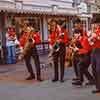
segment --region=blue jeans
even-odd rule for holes
[[[7,63],[10,64],[16,63],[16,46],[7,46]]]

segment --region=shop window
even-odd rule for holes
[[[24,32],[26,28],[28,23],[31,23],[32,27],[37,31],[40,31],[40,18],[38,17],[15,17],[13,18],[9,18],[8,23],[11,23],[8,25],[12,25],[15,26],[16,31],[18,39],[19,38],[21,38],[19,37],[23,34],[23,30]],[[10,20],[10,21],[9,22],[9,20]]]

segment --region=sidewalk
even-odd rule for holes
[[[16,64],[9,64],[11,65],[8,64],[4,65],[0,65],[0,78],[1,80],[6,79],[4,80],[9,80],[9,78],[13,80],[13,79],[16,80],[25,80],[25,79],[28,75],[28,73],[26,67],[24,63],[24,60],[23,62],[19,62]],[[45,79],[49,79],[51,76],[52,70],[50,66],[48,66],[47,55],[43,56],[44,55],[40,56],[41,69],[42,73],[42,77]],[[32,65],[34,72],[35,70],[34,59],[33,61],[33,58],[31,62],[32,63],[33,67]],[[48,75],[45,75],[46,74]]]
[[[42,78],[45,80],[42,82],[41,83],[35,80],[30,81],[26,81],[25,78],[28,76],[26,68],[23,62],[20,62],[20,63],[13,65],[6,65],[0,66],[0,100],[100,100],[100,95],[95,95],[90,92],[94,89],[95,89],[94,86],[85,87],[87,86],[80,87],[82,88],[72,86],[71,81],[72,77],[73,79],[73,73],[74,75],[72,68],[70,68],[66,69],[65,74],[65,82],[63,83],[58,82],[56,83],[52,83],[51,80],[53,76],[53,68],[49,67],[50,68],[43,68],[42,71]],[[42,62],[43,63],[47,61],[47,57],[45,56],[40,57],[40,58]],[[34,63],[33,66],[34,70],[35,69],[34,67]]]

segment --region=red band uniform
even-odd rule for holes
[[[58,79],[59,72],[58,74],[58,58],[60,58],[60,81],[63,82],[64,75],[64,71],[65,59],[66,43],[68,42],[67,30],[62,28],[61,27],[57,25],[55,30],[53,31],[49,34],[50,45],[53,49],[53,47],[55,44],[60,34],[63,34],[63,37],[62,35],[60,39],[59,37],[59,44],[58,42],[59,47],[58,45],[59,50],[55,52],[53,52],[53,56],[54,70],[54,79],[52,80],[53,82],[58,81],[59,77]]]
[[[77,85],[82,85],[83,81],[84,81],[84,77],[83,76],[85,75],[89,82],[88,84],[93,84],[93,78],[91,74],[90,74],[88,70],[90,63],[90,59],[91,47],[89,43],[88,38],[86,35],[82,34],[82,35],[79,40],[80,44],[81,44],[81,48],[78,49],[78,53],[80,56],[79,55],[79,60],[77,64],[78,70],[78,76],[79,80],[72,84]]]
[[[74,54],[77,55],[73,57],[73,61],[72,61],[75,74],[75,78],[73,78],[73,81],[78,79],[79,75],[78,67],[79,57],[76,57],[78,56],[77,53]],[[84,32],[82,28],[81,30],[77,28],[75,29],[74,30],[73,36],[75,32],[76,33],[82,33],[83,36],[87,36],[86,32],[85,31]],[[84,49],[79,50],[82,51],[84,51]],[[80,41],[77,43],[80,44]],[[77,46],[80,47],[80,46],[81,45]],[[75,36],[75,38],[76,38],[76,37]],[[82,41],[82,40],[81,39],[81,41]]]
[[[36,78],[35,77],[35,75],[33,71],[32,66],[30,60],[31,62],[31,57],[33,57],[35,63],[37,78],[37,80],[41,81],[41,77],[40,66],[40,62],[36,47],[36,45],[40,43],[41,42],[40,33],[38,32],[33,32],[32,35],[32,39],[31,37],[32,41],[32,44],[30,46],[29,53],[28,51],[25,57],[24,56],[25,63],[29,73],[30,73],[30,76],[26,79],[29,80]],[[20,40],[20,46],[22,49],[25,45],[28,39],[29,42],[29,35],[30,33],[29,32],[25,32],[22,36]]]

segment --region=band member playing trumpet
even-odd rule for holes
[[[35,32],[33,28],[29,26],[28,26],[26,30],[20,39],[20,45],[22,53],[22,54],[26,54],[24,56],[25,63],[29,73],[30,73],[29,77],[27,78],[26,79],[26,80],[30,80],[35,79],[35,75],[32,68],[31,61],[31,57],[33,57],[35,64],[36,69],[37,79],[39,81],[43,81],[41,79],[40,64],[39,57],[37,52],[36,45],[40,43],[41,41],[39,32]],[[25,46],[28,44],[29,42],[29,46]],[[30,48],[27,48],[28,47]]]
[[[65,44],[66,44],[68,40],[67,36],[67,32],[66,29],[62,28],[60,25],[59,26],[55,20],[51,20],[50,25],[50,29],[51,33],[49,35],[50,44],[50,48],[54,49],[53,50],[53,54],[52,57],[53,55],[54,70],[54,79],[51,81],[55,82],[59,80],[58,74],[59,76],[58,67],[58,60],[60,57],[60,81],[63,82],[64,82],[64,78],[63,80],[64,76],[64,72],[65,58],[65,54],[66,48]]]

